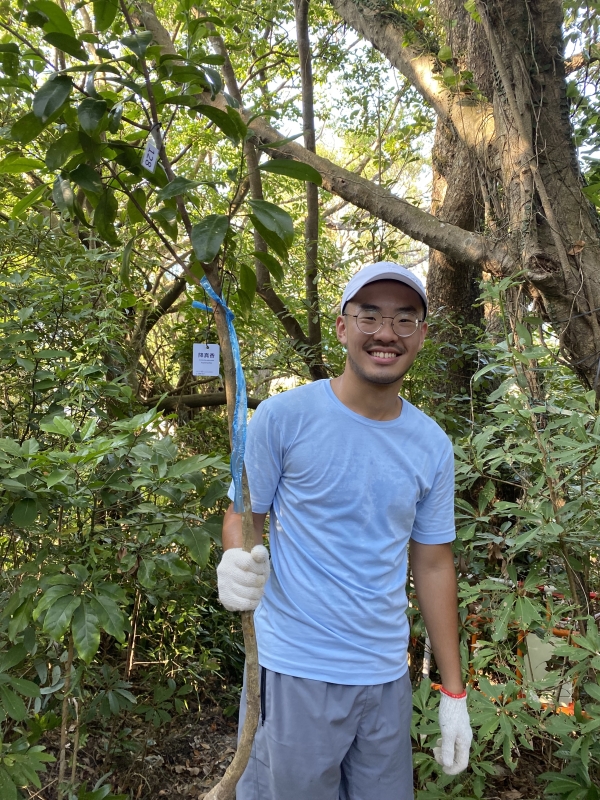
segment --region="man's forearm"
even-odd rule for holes
[[[464,687],[460,662],[458,627],[457,588],[456,575],[451,545],[423,545],[412,541],[411,546],[411,568],[419,605],[431,643],[437,666],[442,677],[443,686],[450,692],[460,693]]]
[[[242,527],[242,515],[234,512],[232,503],[226,511],[223,522],[222,538],[223,550],[242,547],[243,540]],[[264,524],[266,518],[266,514],[259,514],[253,513],[253,517],[255,536],[255,545],[262,544]]]

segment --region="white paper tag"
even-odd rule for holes
[[[143,154],[141,163],[144,168],[153,173],[155,170],[159,155],[159,150],[152,138],[148,137]]]
[[[218,377],[220,370],[220,346],[217,344],[201,344],[193,343],[193,367],[192,372],[194,376],[209,376]]]

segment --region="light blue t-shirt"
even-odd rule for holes
[[[409,628],[406,612],[407,546],[410,538],[425,544],[448,543],[455,538],[453,504],[454,478],[452,445],[440,426],[404,399],[400,417],[389,421],[375,421],[356,414],[338,400],[326,379],[269,398],[260,405],[249,424],[245,461],[254,513],[270,513],[271,576],[255,615],[260,664],[270,670],[299,677],[349,685],[371,685],[395,680],[406,672]]]

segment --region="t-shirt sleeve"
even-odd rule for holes
[[[281,431],[268,402],[264,402],[256,410],[248,426],[244,461],[247,474],[253,513],[268,513],[272,504],[282,472],[283,452]],[[228,493],[229,499],[234,500],[235,494],[232,482]]]
[[[441,544],[450,542],[456,539],[454,513],[454,456],[451,444],[447,439],[447,446],[437,466],[431,488],[425,497],[418,503],[411,538],[420,544]]]

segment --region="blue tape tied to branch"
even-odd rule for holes
[[[234,508],[235,513],[242,513],[244,509],[242,487],[242,476],[246,438],[247,412],[247,398],[245,378],[242,366],[239,345],[236,332],[233,324],[234,314],[228,307],[221,296],[214,291],[207,278],[202,276],[200,283],[210,298],[222,307],[225,313],[235,367],[236,385],[235,407],[232,424],[232,452],[230,466],[235,491]],[[211,307],[197,301],[192,301],[192,307],[213,312]]]

